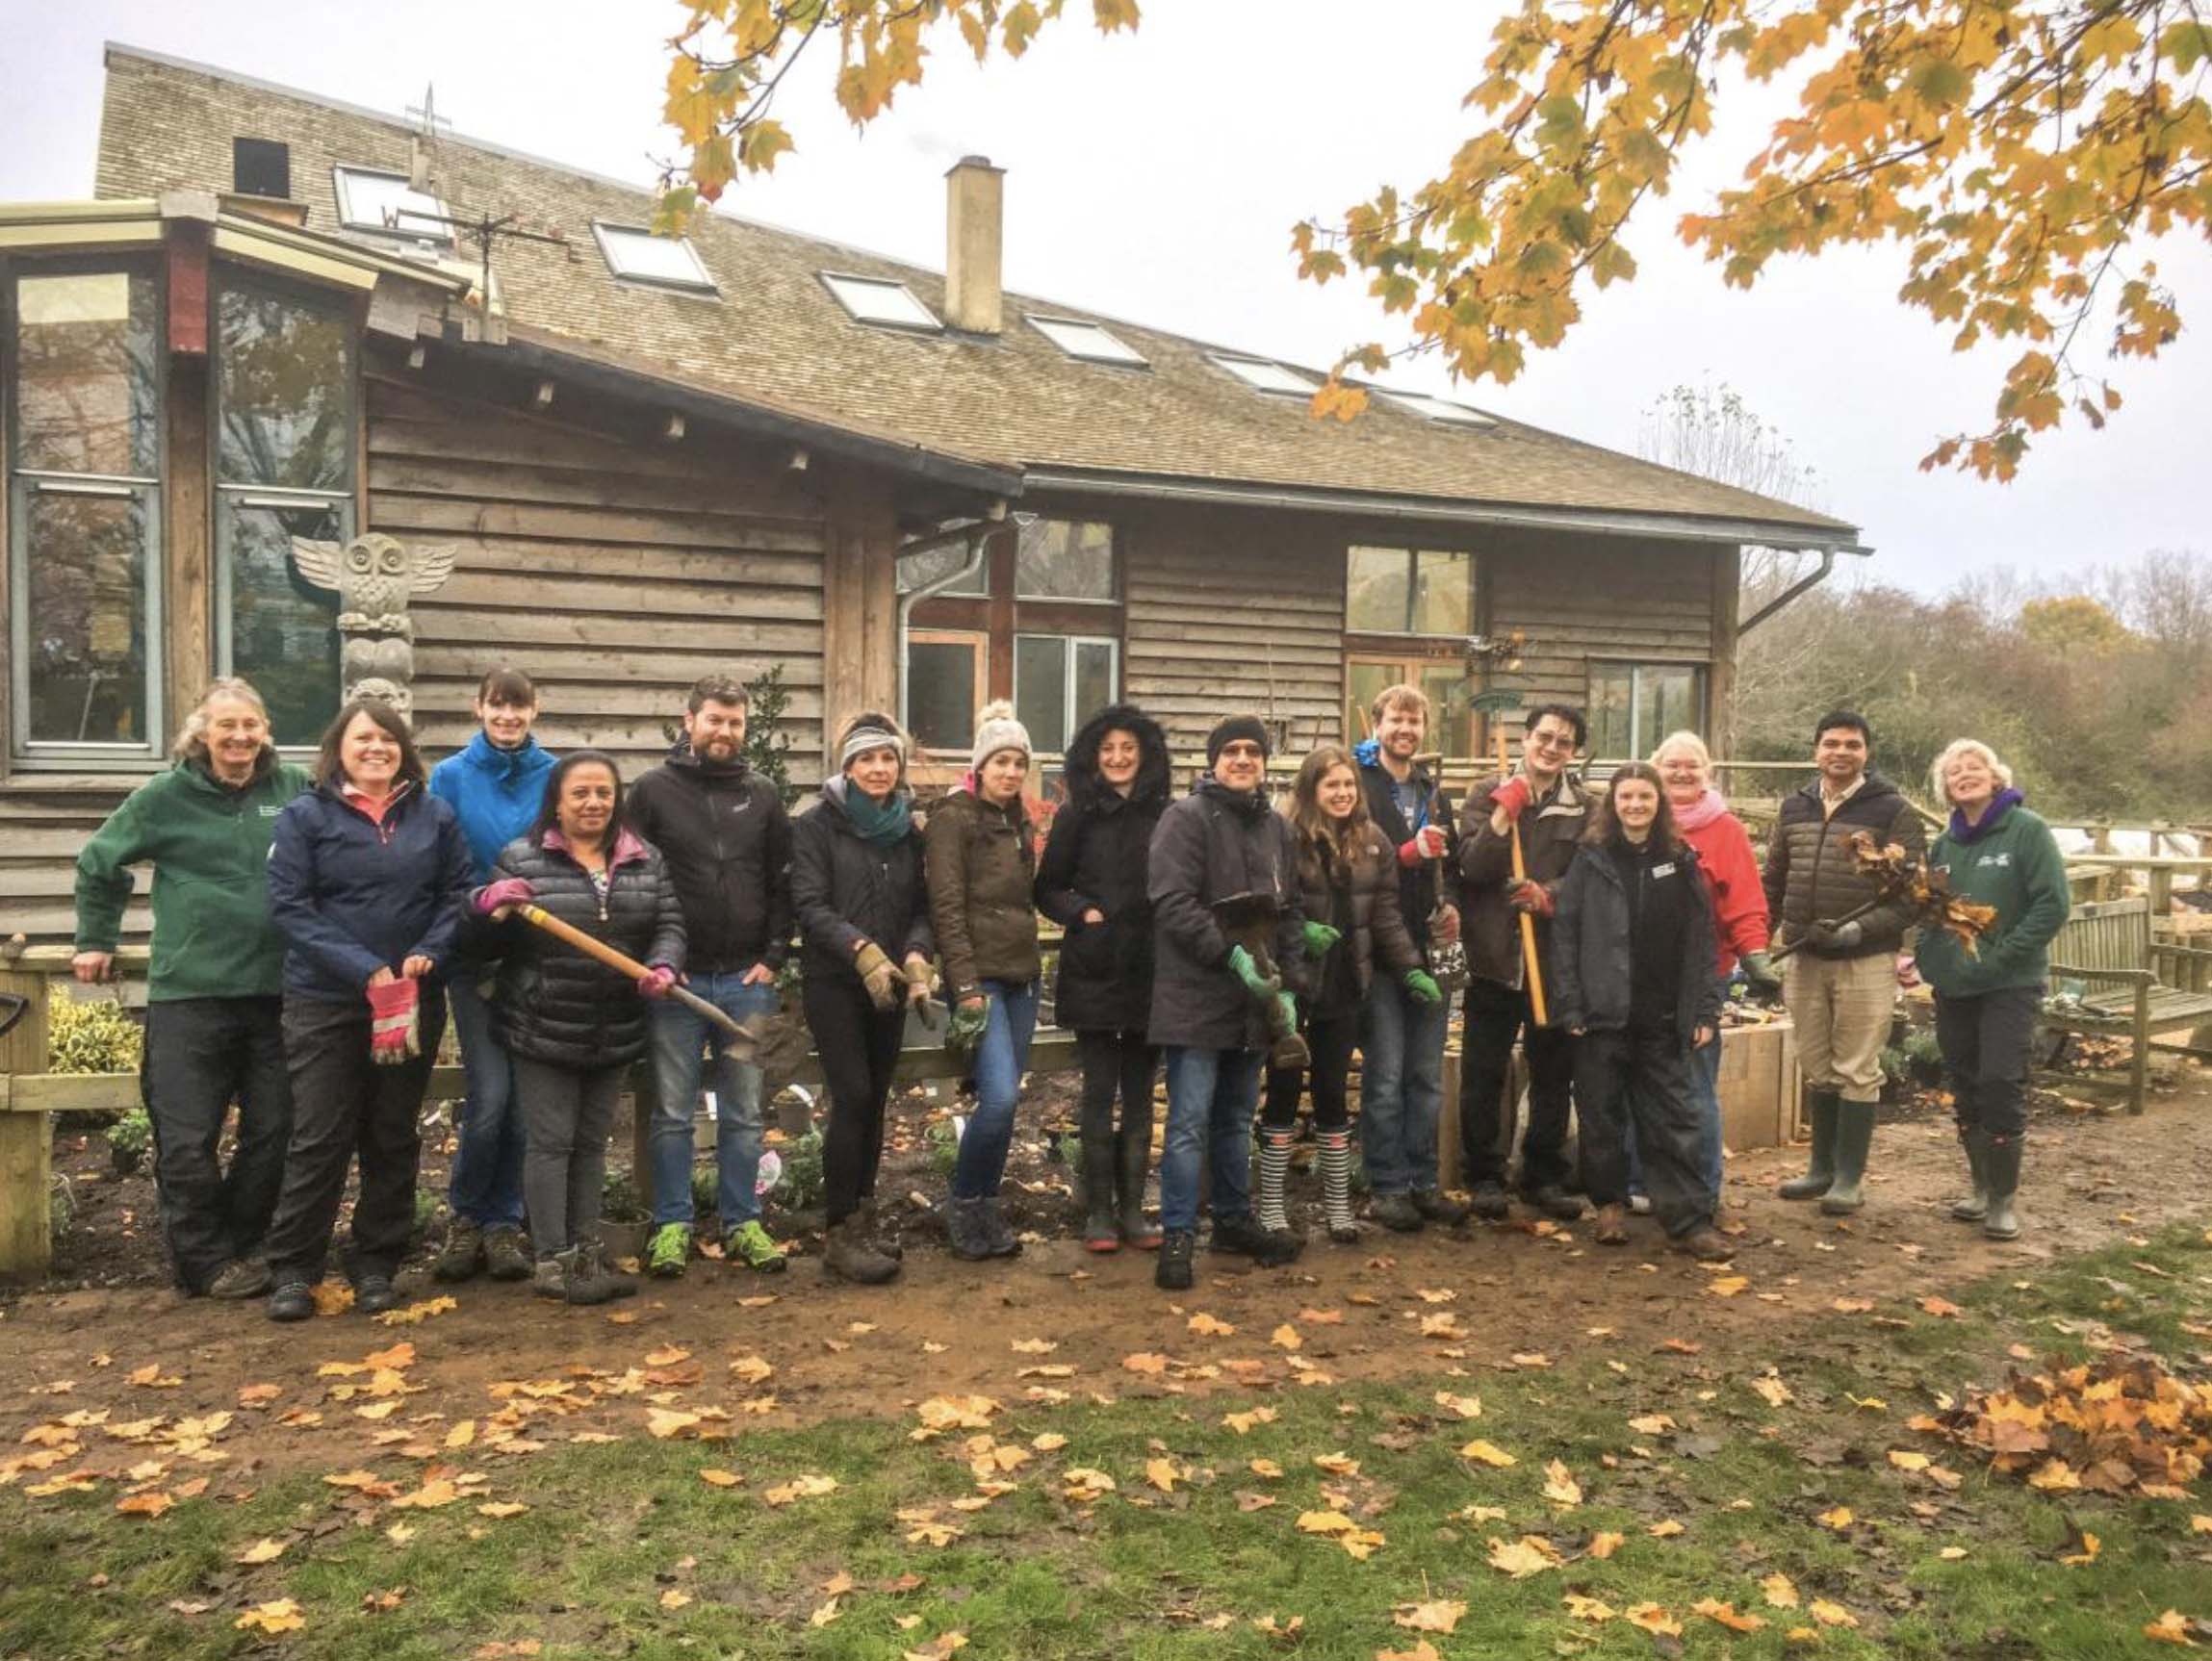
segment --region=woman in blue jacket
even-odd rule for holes
[[[443,977],[474,871],[467,843],[450,805],[426,793],[421,760],[402,718],[380,700],[356,698],[343,708],[324,735],[311,791],[291,802],[277,820],[268,869],[272,916],[286,942],[282,1025],[296,1109],[283,1187],[265,1245],[274,1286],[268,1310],[272,1320],[300,1320],[314,1315],[313,1287],[322,1277],[349,1163],[358,1151],[361,1183],[351,1224],[351,1272],[359,1309],[375,1314],[397,1302],[393,1281],[411,1236],[420,1149],[417,1116],[444,1024]]]
[[[462,961],[449,980],[448,994],[465,1075],[465,1098],[448,1187],[450,1220],[444,1248],[432,1267],[439,1281],[465,1281],[486,1267],[495,1280],[521,1280],[532,1274],[531,1248],[523,1232],[526,1133],[517,1097],[512,1060],[498,1033],[485,988],[492,965]],[[451,805],[470,848],[476,882],[486,882],[502,849],[536,824],[554,758],[530,736],[539,700],[528,675],[502,666],[484,675],[474,704],[480,730],[462,751],[439,762],[429,773],[428,792]]]

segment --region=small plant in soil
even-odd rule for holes
[[[136,1174],[143,1168],[151,1150],[153,1134],[150,1119],[144,1108],[137,1107],[126,1111],[110,1125],[105,1133],[112,1166],[117,1175],[127,1176]]]
[[[782,1174],[773,1192],[777,1205],[788,1212],[811,1210],[819,1206],[825,1197],[825,1182],[823,1168],[823,1139],[820,1131],[810,1130],[784,1148]]]
[[[950,1117],[930,1123],[924,1137],[932,1167],[939,1176],[950,1180],[958,1162],[959,1135]]]
[[[604,1221],[620,1224],[640,1224],[650,1220],[650,1214],[629,1171],[608,1169],[603,1188],[602,1214]]]
[[[1900,1048],[1910,1077],[1916,1084],[1931,1087],[1941,1083],[1943,1070],[1942,1055],[1936,1034],[1931,1030],[1916,1030],[1907,1037]]]
[[[143,1039],[141,1024],[118,1002],[108,999],[80,1000],[58,996],[49,1002],[47,1072],[61,1074],[137,1072],[141,1062]]]

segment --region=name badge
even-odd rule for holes
[[[1677,867],[1672,861],[1653,866],[1650,875],[1655,879],[1664,878],[1675,874]]]

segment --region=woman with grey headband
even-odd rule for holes
[[[874,1239],[874,1186],[884,1136],[884,1113],[909,1011],[929,997],[934,940],[923,873],[922,841],[905,784],[907,739],[889,716],[868,711],[848,722],[838,742],[839,772],[822,786],[819,801],[793,825],[791,888],[802,938],[803,1009],[825,1073],[831,1107],[824,1145],[827,1229],[824,1266],[829,1272],[861,1284],[882,1284],[899,1272],[898,1251]]]

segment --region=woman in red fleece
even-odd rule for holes
[[[1677,830],[1696,851],[1712,897],[1719,955],[1718,971],[1725,984],[1740,962],[1745,981],[1755,996],[1779,997],[1782,981],[1768,959],[1769,919],[1761,876],[1747,831],[1711,781],[1711,759],[1706,744],[1694,732],[1680,730],[1661,740],[1651,760],[1661,776]],[[1692,1090],[1706,1129],[1702,1164],[1710,1194],[1716,1206],[1722,1175],[1722,1143],[1717,1085],[1721,1045],[1718,1041],[1691,1052]]]

